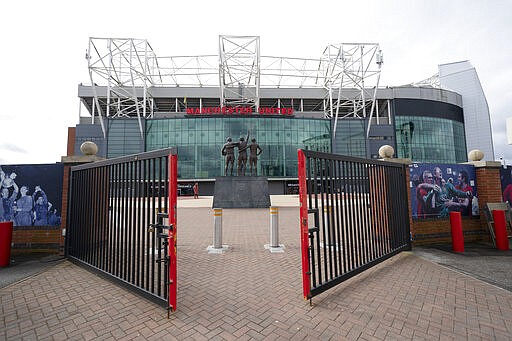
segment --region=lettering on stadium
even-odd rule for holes
[[[264,115],[279,115],[290,116],[294,114],[294,108],[282,108],[260,107],[257,112],[251,107],[223,107],[214,107],[192,108],[187,108],[186,113],[190,115],[251,115],[255,114]]]

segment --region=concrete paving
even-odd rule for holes
[[[208,254],[206,249],[213,241],[213,214],[207,198],[179,200],[178,221],[178,309],[168,320],[164,309],[68,261],[55,262],[43,271],[0,289],[0,340],[34,339],[73,340],[85,339],[120,340],[264,340],[402,340],[418,339],[439,340],[510,340],[512,336],[512,293],[462,272],[454,270],[438,260],[455,261],[461,258],[479,258],[453,254],[443,249],[420,249],[398,255],[314,298],[312,306],[302,299],[298,198],[290,197],[289,207],[283,204],[279,210],[280,242],[285,245],[285,253],[271,253],[263,247],[269,242],[269,209],[232,209],[223,211],[223,243],[231,247],[225,254]]]
[[[451,245],[435,245],[427,248],[421,247],[416,247],[413,251],[415,255],[420,256],[438,264],[479,279],[512,292],[512,251],[503,251],[497,250],[490,244],[465,244],[465,252],[461,253],[455,253],[451,251]]]
[[[40,254],[29,254],[25,255],[20,255],[12,256],[9,267],[0,268],[0,288],[4,287],[22,280],[28,277],[35,275],[44,271],[58,262],[63,260],[64,258],[56,255]]]

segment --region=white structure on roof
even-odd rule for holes
[[[353,43],[331,44],[327,46],[320,58],[297,58],[266,56],[260,56],[260,41],[258,36],[219,36],[219,55],[181,56],[161,57],[157,55],[147,40],[130,38],[90,38],[86,56],[94,101],[89,111],[99,119],[105,138],[106,132],[102,117],[116,118],[131,117],[138,117],[141,137],[143,136],[143,119],[153,117],[155,109],[155,94],[159,88],[171,87],[220,88],[219,98],[221,106],[251,106],[258,112],[262,88],[274,89],[278,88],[285,89],[315,88],[324,90],[324,117],[344,118],[349,117],[363,118],[370,117],[369,131],[372,118],[377,115],[376,96],[383,59],[383,55],[378,43]],[[107,95],[105,99],[98,95],[102,87],[106,87]]]
[[[439,65],[439,82],[441,87],[453,90],[462,96],[466,139],[467,150],[480,149],[484,154],[484,160],[489,161],[494,161],[494,152],[490,119],[490,115],[487,101],[476,71],[469,61],[457,62]]]

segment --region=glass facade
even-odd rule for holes
[[[366,158],[366,128],[365,130],[366,125],[365,120],[359,119],[344,119],[338,121],[336,133],[336,139],[333,141],[335,152],[339,154],[344,155]]]
[[[234,142],[245,136],[250,129],[250,139],[255,138],[263,151],[258,160],[258,175],[273,177],[297,177],[297,149],[302,148],[327,152],[331,152],[330,119],[303,119],[272,117],[193,117],[191,118],[161,119],[152,119],[146,120],[146,151],[164,148],[173,146],[177,147],[179,160],[178,177],[183,179],[206,178],[212,178],[224,175],[225,161],[220,151],[227,137],[231,137]]]
[[[138,120],[134,119],[112,119],[108,121],[108,132],[107,157],[110,158],[139,153],[144,152],[144,142],[141,136]]]
[[[402,158],[411,158],[414,162],[458,163],[467,161],[467,155],[464,128],[464,124],[454,120],[434,117],[412,116],[396,116],[395,121],[397,152],[397,157]]]

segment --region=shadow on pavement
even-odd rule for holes
[[[427,247],[413,247],[414,254],[451,269],[494,285],[512,292],[512,250],[502,251],[495,249],[492,244],[474,244],[465,244],[465,251],[462,253],[453,252],[451,244],[447,244],[435,245]]]
[[[52,266],[57,264],[65,258],[56,254],[38,253],[32,253],[30,254],[12,255],[9,267],[0,267],[0,288],[2,288],[42,272]]]

